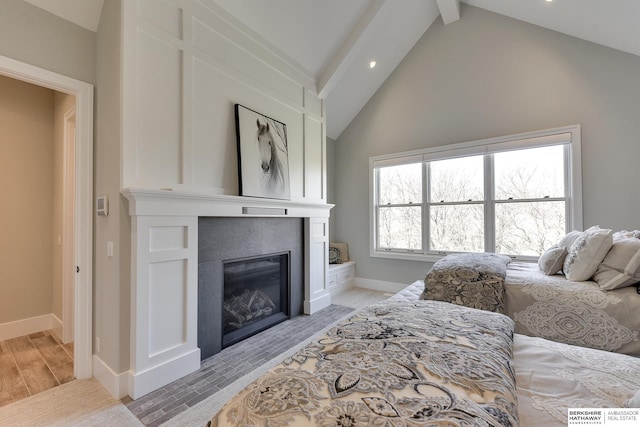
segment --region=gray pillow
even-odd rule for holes
[[[571,281],[582,281],[589,280],[593,275],[609,251],[613,243],[613,231],[610,229],[602,229],[598,226],[593,226],[580,235],[572,244],[568,254],[565,259],[563,267],[563,271],[567,279]]]
[[[568,253],[568,251],[566,247],[556,244],[546,250],[544,254],[539,257],[538,264],[540,269],[544,274],[549,275],[554,275],[558,273],[562,270],[565,259]]]
[[[565,235],[560,241],[557,246],[565,247],[568,252],[570,248],[577,238],[581,236],[584,232],[576,230],[573,230]]]
[[[613,244],[610,250],[602,262],[598,267],[594,275],[594,279],[598,284],[602,290],[613,290],[632,285],[640,281],[640,231],[623,231],[614,233],[613,238]]]

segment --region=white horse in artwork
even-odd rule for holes
[[[257,134],[256,132],[261,161],[261,166],[263,174],[263,183],[267,191],[275,195],[279,195],[285,191],[285,175],[282,161],[279,156],[279,151],[283,148],[279,148],[272,133],[272,128],[268,122],[262,124],[259,119],[256,120],[257,128]]]

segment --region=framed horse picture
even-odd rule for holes
[[[239,184],[240,195],[245,196],[280,199],[290,199],[289,165],[286,124],[276,120],[236,103],[235,108],[238,160]]]

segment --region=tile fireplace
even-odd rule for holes
[[[221,311],[223,316],[222,325],[222,347],[225,348],[266,329],[289,318],[289,252],[277,254],[273,254],[223,262],[223,298]]]
[[[128,188],[121,192],[127,198],[131,221],[131,293],[130,370],[119,381],[127,384],[130,397],[135,399],[198,369],[202,359],[222,350],[222,337],[210,337],[213,330],[222,331],[223,261],[234,260],[280,253],[290,253],[289,261],[290,275],[289,316],[314,313],[330,304],[331,297],[327,287],[328,249],[328,219],[331,206],[319,201],[292,200],[288,201],[165,190]],[[288,240],[290,230],[294,229],[295,247],[281,245]],[[288,224],[282,230],[277,224]]]
[[[291,317],[295,317],[303,312],[304,282],[304,224],[301,218],[203,218],[199,218],[198,293],[198,346],[201,350],[201,358],[204,359],[239,341]]]

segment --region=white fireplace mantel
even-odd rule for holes
[[[129,215],[173,215],[225,217],[264,216],[298,217],[305,218],[311,217],[320,218],[328,218],[330,210],[335,205],[305,201],[296,201],[239,196],[192,193],[167,189],[151,189],[127,188],[122,190],[122,194],[129,200]]]
[[[200,368],[200,351],[197,344],[198,276],[198,217],[281,217],[304,218],[305,237],[304,246],[304,312],[309,315],[331,304],[331,297],[327,287],[328,251],[328,217],[333,205],[320,202],[279,200],[227,195],[213,195],[158,189],[125,188],[121,192],[128,200],[132,231],[131,254],[131,313],[129,395],[136,399]]]

